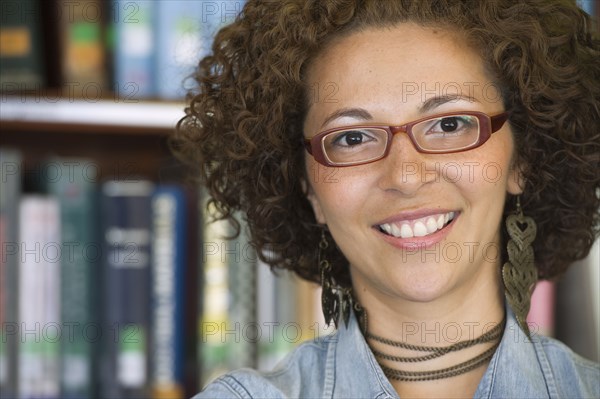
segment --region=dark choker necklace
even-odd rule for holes
[[[461,341],[451,345],[444,347],[420,346],[392,340],[375,335],[368,332],[366,320],[366,313],[364,309],[360,309],[361,314],[359,318],[366,339],[376,341],[388,346],[423,352],[427,352],[427,354],[422,356],[406,357],[395,356],[378,351],[374,349],[370,346],[373,353],[378,360],[383,371],[387,378],[400,381],[424,381],[442,379],[453,377],[470,371],[477,368],[490,360],[498,347],[504,330],[505,318],[492,329],[479,337],[471,340]],[[427,371],[405,371],[392,368],[382,365],[379,359],[383,359],[395,362],[404,363],[409,363],[422,362],[440,357],[448,353],[458,351],[478,344],[495,342],[495,344],[482,353],[466,361],[453,366],[442,369]]]

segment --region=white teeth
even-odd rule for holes
[[[444,215],[440,215],[437,219],[437,228],[440,229],[444,226],[445,223],[445,219]]]
[[[402,223],[387,223],[380,225],[381,230],[392,236],[402,238],[422,237],[433,233],[443,228],[448,222],[454,218],[455,214],[454,212],[449,212],[447,213],[436,217],[432,216],[418,220],[412,225],[406,222]]]
[[[392,226],[388,223],[384,224],[382,224],[381,227],[386,233],[392,235]]]
[[[432,233],[438,230],[437,224],[436,220],[432,217],[429,217],[426,222],[427,233],[431,234]]]
[[[401,228],[400,235],[401,238],[411,238],[414,236],[412,228],[407,224],[403,224]]]
[[[423,223],[419,221],[415,223],[413,228],[414,234],[417,237],[423,237],[423,236],[427,235],[427,229]]]

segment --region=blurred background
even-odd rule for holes
[[[186,91],[193,87],[191,76],[199,59],[210,52],[212,37],[223,26],[234,21],[245,1],[163,0],[0,0],[0,393],[2,398],[189,398],[209,380],[226,371],[244,366],[269,369],[297,343],[333,331],[325,327],[320,310],[318,288],[283,272],[275,276],[258,260],[245,231],[233,242],[223,239],[232,229],[225,223],[209,223],[211,214],[204,193],[170,152],[166,142],[184,113]],[[599,280],[600,250],[597,244],[588,258],[571,269],[560,282],[544,282],[537,287],[530,317],[534,331],[559,338],[584,357],[600,360]],[[600,9],[596,0],[582,1],[578,4],[597,18]]]

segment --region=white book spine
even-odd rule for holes
[[[26,196],[21,199],[19,214],[20,248],[19,289],[19,314],[20,324],[18,393],[20,398],[53,398],[59,396],[59,352],[58,341],[62,331],[60,323],[60,302],[59,298],[60,286],[60,257],[59,208],[56,199],[37,196]]]

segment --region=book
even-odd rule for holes
[[[18,365],[17,347],[20,337],[20,331],[18,315],[19,257],[20,253],[18,209],[21,192],[22,158],[21,154],[17,149],[0,148],[0,398],[17,397]]]
[[[171,0],[156,2],[156,13],[157,17],[156,26],[156,67],[155,84],[158,96],[164,99],[180,99],[184,98],[188,89],[193,86],[190,82],[199,60],[209,54],[214,37],[220,28],[231,23],[243,8],[244,0],[218,2],[204,1]]]
[[[555,317],[555,283],[547,280],[543,280],[537,282],[531,298],[531,304],[529,313],[527,317],[527,322],[530,327],[532,335],[536,334],[554,337]]]
[[[200,374],[198,332],[199,313],[203,292],[203,286],[201,276],[201,265],[200,252],[203,245],[202,233],[203,233],[202,217],[199,207],[199,190],[195,184],[184,184],[187,201],[186,215],[188,220],[186,234],[186,267],[184,289],[184,344],[184,397],[193,397],[200,389]]]
[[[317,338],[335,331],[333,324],[328,327],[325,324],[320,301],[320,288],[317,284],[303,280],[290,271],[286,270],[277,270],[274,274],[264,262],[260,261],[257,267],[257,322],[262,330],[262,335],[258,343],[258,368],[263,371],[270,371],[296,346],[305,341]]]
[[[61,16],[58,20],[59,39],[62,46],[62,84],[66,90],[69,98],[80,97],[90,101],[97,101],[105,95],[107,87],[106,54],[105,29],[105,20],[104,16],[107,11],[104,7],[105,3],[99,0],[81,0],[77,1],[65,0],[58,0],[57,6]]]
[[[556,313],[555,334],[556,338],[563,342],[575,352],[586,358],[596,362],[600,362],[600,240],[597,239],[586,258],[576,262],[571,266],[556,284]]]
[[[60,205],[61,245],[61,269],[60,276],[61,284],[60,309],[63,333],[61,339],[60,363],[61,385],[61,398],[91,398],[93,394],[93,385],[95,337],[92,333],[93,326],[97,324],[95,303],[96,295],[94,282],[99,278],[96,274],[101,254],[101,249],[97,242],[96,197],[97,169],[95,164],[91,159],[79,158],[55,158],[47,159],[44,166],[46,179],[46,191],[57,199]]]
[[[45,83],[43,56],[43,47],[41,35],[40,7],[37,0],[20,0],[22,1],[2,2],[1,6],[2,10],[0,28],[0,89],[4,92],[17,92],[25,90],[40,89]]]
[[[156,91],[159,97],[166,99],[181,99],[185,97],[186,91],[184,87],[184,80],[194,72],[194,68],[203,53],[201,37],[200,33],[202,10],[207,2],[195,2],[183,0],[156,1],[156,54],[155,63],[156,67],[155,82]]]
[[[230,346],[227,342],[227,335],[230,330],[229,309],[229,285],[228,266],[224,251],[227,237],[231,232],[228,222],[224,221],[214,221],[210,219],[214,213],[214,208],[209,206],[206,194],[202,194],[200,199],[204,230],[202,234],[203,242],[200,254],[202,264],[201,277],[203,289],[199,312],[199,328],[198,347],[200,370],[199,380],[202,386],[223,373],[229,371],[228,363]]]
[[[184,397],[184,342],[185,336],[184,325],[187,257],[186,250],[187,214],[186,195],[182,187],[174,185],[160,185],[153,194],[151,207],[152,215],[152,254],[151,258],[152,284],[151,375],[152,397],[176,399]]]
[[[203,193],[200,202],[202,211],[203,241],[201,253],[201,282],[203,289],[200,311],[199,341],[200,383],[204,385],[225,372],[243,367],[257,367],[257,347],[262,334],[261,327],[256,321],[256,255],[253,248],[248,241],[248,234],[244,221],[237,216],[241,226],[240,234],[233,239],[234,227],[226,220],[214,220],[215,208],[209,203],[207,194]]]
[[[140,0],[133,2],[129,0],[115,0],[113,4],[113,16],[115,37],[114,58],[114,80],[113,84],[115,93],[127,100],[154,96],[156,91],[154,85],[155,64],[156,32],[154,28],[155,24],[155,9],[158,2],[151,0]]]
[[[596,14],[597,9],[598,5],[597,4],[597,0],[577,0],[577,3],[579,7],[583,9],[586,13],[592,16],[595,16]]]
[[[102,184],[101,200],[103,248],[102,328],[103,344],[100,377],[100,397],[139,398],[146,398],[150,396],[149,387],[149,351],[150,317],[151,213],[151,198],[155,184],[145,180],[136,180],[122,181],[111,180]]]
[[[60,260],[61,256],[60,237],[60,210],[58,202],[55,198],[36,195],[24,195],[20,201],[19,218],[20,265],[19,270],[19,326],[21,330],[18,348],[19,363],[17,392],[19,397],[56,398],[60,396],[60,377],[59,373],[60,339],[62,331],[60,316]]]
[[[240,213],[235,215],[240,223],[240,234],[234,239],[228,240],[223,243],[220,252],[227,264],[228,273],[229,298],[228,319],[230,323],[228,330],[235,333],[225,336],[225,342],[231,345],[228,361],[228,368],[233,370],[245,367],[255,368],[257,364],[257,347],[263,333],[261,326],[256,321],[256,276],[257,256],[254,248],[249,242],[249,233]]]

